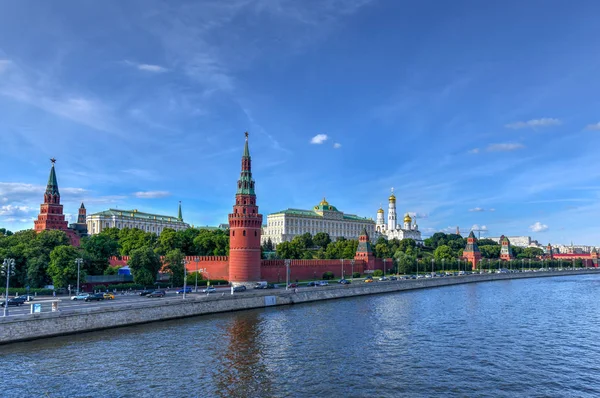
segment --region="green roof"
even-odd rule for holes
[[[52,164],[50,173],[47,185],[46,192],[47,194],[56,195],[60,195],[59,192],[56,175],[54,165],[54,159],[52,159]]]
[[[91,216],[107,216],[126,217],[138,219],[142,220],[163,221],[171,222],[176,223],[185,223],[176,217],[172,216],[162,215],[141,212],[136,209],[131,210],[115,209],[109,209],[107,210],[92,214]]]
[[[301,216],[308,217],[324,217],[314,210],[290,209],[292,208],[269,214],[270,215],[274,215],[281,214]],[[347,214],[343,214],[343,219],[351,221],[372,221],[371,218],[364,217],[360,217],[355,215]],[[339,212],[337,209],[335,211]]]

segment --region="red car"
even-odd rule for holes
[[[298,286],[298,284],[296,283],[290,283],[288,286],[288,288],[297,288]]]

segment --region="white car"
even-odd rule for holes
[[[214,293],[216,292],[216,288],[215,288],[211,286],[202,290],[203,293]]]
[[[89,293],[81,293],[79,294],[71,297],[71,300],[85,300],[89,295]]]
[[[330,284],[326,281],[321,281],[317,283],[319,284],[317,285],[322,286],[327,286]]]

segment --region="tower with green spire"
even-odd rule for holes
[[[52,158],[51,160],[51,168],[46,189],[44,195],[44,202],[40,207],[40,213],[37,220],[34,221],[34,229],[36,232],[40,232],[44,230],[60,230],[67,231],[68,227],[68,224],[63,213],[63,207],[60,203],[60,196],[55,169],[56,159]]]
[[[178,212],[178,219],[179,221],[183,221],[182,212],[181,201],[179,201]]]

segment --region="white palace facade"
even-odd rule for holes
[[[263,229],[261,239],[261,243],[265,243],[270,239],[274,245],[291,240],[296,236],[309,232],[313,237],[316,233],[323,232],[328,233],[332,241],[342,237],[349,239],[357,239],[364,228],[371,236],[375,233],[375,222],[370,218],[364,218],[349,214],[345,214],[329,204],[324,197],[321,202],[311,210],[289,209],[267,215],[267,225]]]
[[[136,228],[159,235],[166,227],[178,231],[188,229],[189,225],[183,221],[180,202],[177,217],[171,216],[153,214],[141,212],[137,210],[110,209],[89,215],[87,215],[86,220],[89,235],[98,234],[108,228],[115,228],[119,229],[130,228]]]
[[[416,215],[414,220],[410,217],[409,213],[406,213],[403,219],[403,224],[397,223],[396,203],[396,199],[392,187],[392,192],[389,198],[387,221],[386,224],[384,210],[380,207],[377,213],[376,224],[376,236],[380,234],[384,236],[389,240],[392,239],[396,239],[400,240],[409,238],[415,240],[419,244],[423,243],[420,231],[416,222]]]

